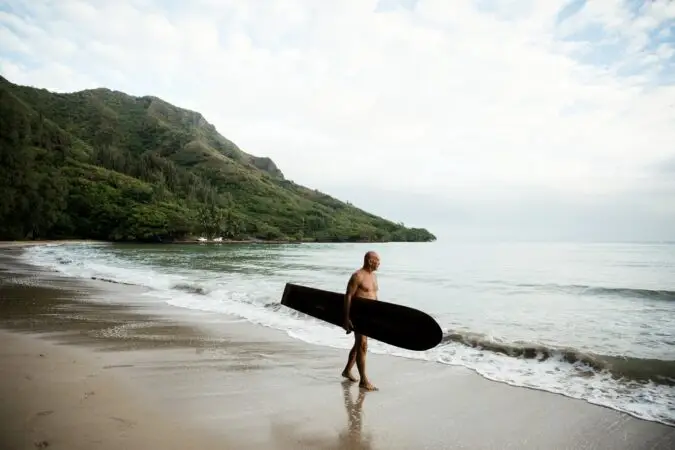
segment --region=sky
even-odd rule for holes
[[[125,0],[0,0],[0,73],[12,82],[65,92],[103,86],[135,95],[155,95],[175,105],[198,111],[224,135],[250,154],[272,157],[286,177],[407,225],[427,227],[441,239],[675,240],[675,1],[560,0],[344,0],[336,1],[292,0]]]

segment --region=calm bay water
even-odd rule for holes
[[[294,338],[318,345],[349,349],[353,338],[336,328],[278,305],[286,281],[343,292],[350,273],[360,265],[365,251],[374,248],[383,260],[379,271],[380,299],[420,308],[437,318],[446,334],[441,346],[426,352],[408,352],[376,342],[370,344],[371,351],[468,367],[492,380],[565,394],[626,412],[638,417],[675,425],[675,245],[643,244],[503,243],[479,244],[437,242],[426,244],[373,244],[233,245],[121,245],[84,244],[32,247],[25,254],[33,263],[56,269],[69,277],[94,277],[148,287],[148,299],[165,302],[172,307],[235,315],[253,323],[283,330]]]

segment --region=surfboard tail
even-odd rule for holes
[[[288,302],[290,291],[291,293],[292,285],[288,282],[285,286],[282,296],[281,303],[283,305],[288,306]]]

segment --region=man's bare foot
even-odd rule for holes
[[[357,380],[353,375],[345,370],[345,371],[342,372],[342,376],[348,379],[353,382],[356,382]]]
[[[375,391],[379,390],[379,389],[369,382],[365,381],[367,382],[361,382],[359,385],[360,388],[369,391]]]

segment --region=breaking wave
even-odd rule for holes
[[[441,344],[458,343],[472,348],[494,352],[512,357],[540,361],[555,360],[598,372],[606,372],[616,379],[623,379],[642,382],[652,382],[669,386],[675,386],[675,360],[646,359],[624,356],[601,355],[570,348],[559,348],[531,343],[515,343],[501,342],[488,338],[483,334],[467,332],[451,332],[444,335]]]
[[[660,290],[636,288],[620,288],[597,286],[581,285],[571,284],[567,285],[555,284],[518,284],[515,286],[548,291],[558,291],[576,295],[597,296],[611,296],[638,299],[669,301],[675,301],[675,291],[669,290]]]

